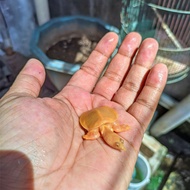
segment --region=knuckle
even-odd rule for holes
[[[89,65],[91,64],[87,65],[82,65],[80,69],[84,71],[84,72],[97,78],[99,77],[99,70],[95,67]]]
[[[153,107],[154,103],[152,99],[148,99],[142,98],[141,99],[137,99],[136,102],[141,105],[146,107],[147,108],[151,111],[154,111],[154,105]]]
[[[105,73],[105,77],[112,81],[114,81],[120,83],[122,80],[122,76],[121,76],[116,72],[112,71],[108,71]]]
[[[123,86],[123,88],[125,88],[127,90],[137,93],[139,91],[139,87],[135,82],[131,81],[127,81]]]

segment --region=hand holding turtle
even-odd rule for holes
[[[27,180],[27,189],[105,189],[103,190],[111,189],[126,189],[131,179],[133,169],[144,132],[151,119],[166,82],[167,74],[167,68],[162,63],[151,67],[157,51],[158,45],[154,39],[146,39],[141,43],[141,38],[139,34],[132,32],[124,40],[117,53],[113,58],[103,76],[99,78],[109,58],[116,47],[118,40],[118,36],[114,33],[109,33],[104,36],[98,44],[88,59],[82,66],[80,70],[76,72],[66,86],[56,95],[52,98],[38,98],[40,90],[45,78],[45,73],[44,68],[40,62],[34,59],[29,60],[25,67],[18,76],[13,85],[0,102],[0,132],[1,136],[0,141],[0,158],[6,158],[5,162],[13,158],[18,159],[27,159],[27,162],[14,162],[20,166],[22,171],[31,165],[32,175],[27,177],[28,173],[20,179],[18,175],[5,178],[11,180],[15,190],[24,185]],[[101,137],[94,140],[85,140],[81,137],[86,133],[79,123],[79,118],[81,114],[87,111],[102,106],[107,106],[117,111],[119,124],[126,124],[130,126],[129,130],[119,134],[125,141],[125,145],[126,151],[120,152],[107,145]],[[20,154],[19,158],[13,156]],[[14,173],[9,170],[9,174]],[[10,170],[14,170],[13,166]]]

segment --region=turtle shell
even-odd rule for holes
[[[106,106],[102,106],[102,107],[95,108],[86,112],[83,113],[80,117],[80,123],[84,129],[85,128],[88,131],[93,129],[98,128],[102,125],[108,123],[112,123],[116,121],[118,117],[117,111],[112,108]]]

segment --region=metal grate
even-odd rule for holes
[[[121,25],[122,23],[121,36],[124,36],[128,33],[132,31],[136,31],[140,32],[143,38],[150,37],[156,38],[159,43],[159,49],[158,54],[155,60],[155,63],[161,62],[165,63],[168,67],[169,72],[168,83],[176,82],[182,79],[187,76],[189,72],[190,60],[190,0],[149,0],[145,1],[139,0],[123,0],[123,7],[121,13]]]

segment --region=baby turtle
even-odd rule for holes
[[[124,144],[124,140],[117,134],[114,132],[121,132],[129,130],[129,126],[124,124],[120,125],[117,120],[118,119],[118,115],[115,109],[106,106],[102,106],[102,107],[95,108],[83,113],[80,117],[80,123],[82,127],[88,131],[83,137],[85,139],[89,139],[94,140],[92,139],[97,139],[100,135],[101,134],[105,142],[110,146],[115,149],[120,150],[125,150]]]

